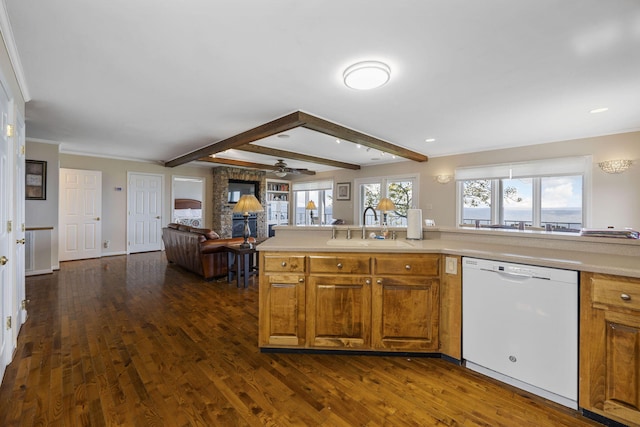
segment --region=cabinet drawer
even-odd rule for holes
[[[616,307],[625,308],[635,310],[640,310],[640,280],[636,279],[614,276],[596,274],[591,278],[592,290],[592,300],[596,303],[600,303]]]
[[[331,255],[327,256],[309,256],[309,269],[311,274],[318,273],[345,274],[369,274],[370,270],[370,256],[364,256],[354,255],[334,256]]]
[[[264,255],[264,262],[262,267],[265,272],[290,272],[303,273],[305,270],[305,256],[296,256],[274,255]]]
[[[392,255],[386,255],[376,256],[374,260],[375,271],[374,274],[379,275],[409,275],[432,276],[439,276],[440,255],[410,255],[404,254]]]

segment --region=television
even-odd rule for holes
[[[259,189],[260,185],[259,181],[254,181],[236,180],[230,179],[228,182],[228,203],[233,204],[237,203],[242,195],[247,194],[251,194],[255,196],[260,201],[259,193]]]

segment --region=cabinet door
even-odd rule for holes
[[[312,276],[309,279],[306,311],[307,315],[307,334],[310,346],[319,347],[344,348],[362,349],[370,347],[371,281],[369,276]]]
[[[372,344],[375,349],[382,350],[438,350],[438,328],[439,308],[438,297],[439,279],[411,276],[398,277],[390,276],[375,276],[372,288]]]
[[[292,275],[264,274],[260,284],[259,295],[260,304],[259,311],[259,346],[271,345],[292,347],[300,347],[305,345],[305,275]]]
[[[583,273],[581,280],[581,298],[580,397],[580,406],[625,424],[640,425],[640,313],[635,296],[639,295],[640,280],[607,275]]]

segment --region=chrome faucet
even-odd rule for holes
[[[376,222],[377,220],[377,214],[374,208],[370,206],[369,206],[367,207],[366,207],[363,213],[362,222],[362,239],[366,239],[366,221],[365,223],[366,218],[366,214],[369,209],[371,209],[374,215],[374,218]]]

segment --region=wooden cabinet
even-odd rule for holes
[[[293,253],[268,253],[261,253],[260,292],[260,347],[298,347],[345,350],[401,351],[434,352],[439,350],[439,296],[441,263],[439,254],[310,253],[305,256]]]
[[[592,273],[582,273],[581,278],[580,380],[580,406],[590,411],[629,425],[640,425],[640,279]]]
[[[370,257],[365,255],[343,254],[339,255],[309,255],[309,273],[307,291],[307,334],[310,346],[352,349],[365,349],[370,347],[371,301]]]
[[[372,287],[372,345],[375,350],[438,351],[438,324],[439,306],[438,302],[439,276],[439,255],[404,255],[400,257],[393,255],[376,255],[373,260],[374,281]]]
[[[259,299],[259,346],[268,346],[302,347],[306,344],[305,339],[305,260],[305,256],[284,253],[274,254],[268,254],[260,253],[261,261]]]

